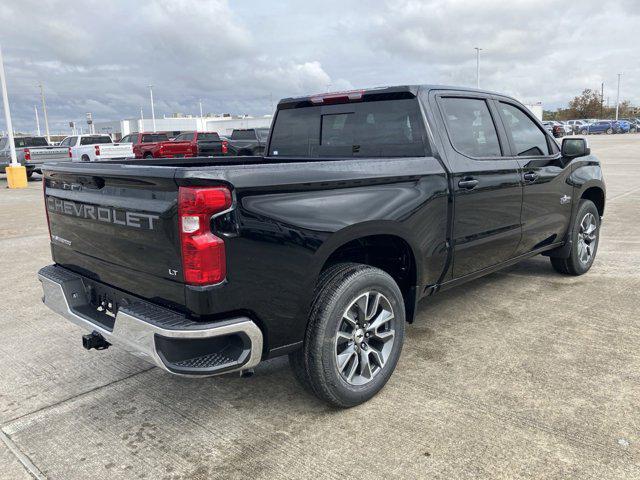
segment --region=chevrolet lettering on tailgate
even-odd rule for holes
[[[52,197],[47,197],[47,208],[49,212],[65,214],[67,215],[130,227],[152,230],[154,229],[154,221],[160,219],[158,215],[147,214],[115,209],[110,207],[103,207],[73,202]]]

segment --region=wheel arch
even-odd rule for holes
[[[585,189],[581,194],[580,198],[589,200],[593,202],[598,210],[600,217],[604,217],[605,199],[605,193],[603,189],[599,186],[592,186]]]
[[[412,243],[409,236],[392,221],[382,227],[378,224],[376,229],[369,225],[359,225],[345,229],[335,234],[318,251],[318,267],[315,278],[317,279],[324,270],[334,264],[344,262],[352,262],[364,264],[379,268],[389,274],[398,284],[403,295],[405,306],[406,318],[409,323],[413,322],[417,301],[419,297],[418,287],[420,283],[421,261],[416,248]]]

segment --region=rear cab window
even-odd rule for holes
[[[256,132],[253,130],[233,130],[231,135],[231,139],[236,140],[256,140],[257,136],[256,137]]]
[[[46,138],[42,137],[20,137],[18,138],[14,138],[14,145],[16,148],[33,147],[44,147],[49,146]]]
[[[274,123],[269,150],[269,156],[288,157],[311,157],[315,158],[338,157],[406,157],[430,155],[426,134],[417,97],[387,100],[374,100],[341,104],[279,109]]]
[[[111,136],[103,135],[105,136],[94,136],[82,137],[80,143],[81,146],[91,145],[98,144],[112,144]]]
[[[162,142],[169,141],[168,135],[164,134],[145,134],[143,135],[142,136],[142,143]]]
[[[198,135],[198,140],[201,141],[219,141],[220,139],[218,133],[201,133],[199,134]]]

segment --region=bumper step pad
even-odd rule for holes
[[[172,373],[187,376],[208,376],[252,368],[261,360],[263,344],[262,331],[250,318],[239,317],[213,322],[195,322],[182,313],[159,306],[138,298],[119,307],[115,316],[109,317],[110,322],[104,321],[105,313],[97,310],[97,306],[92,305],[88,292],[100,288],[131,298],[131,295],[56,265],[42,267],[38,274],[44,290],[43,302],[54,311],[85,330],[99,334],[106,342],[122,348]]]

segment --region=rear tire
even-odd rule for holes
[[[27,178],[30,179],[31,179],[34,172],[33,170],[28,170],[26,173]]]
[[[613,130],[610,128],[606,130],[606,134],[609,135],[613,134]]]
[[[305,388],[332,406],[347,408],[363,403],[373,397],[384,387],[394,370],[400,355],[404,339],[405,310],[402,294],[396,282],[384,271],[367,265],[348,263],[342,263],[331,267],[321,274],[315,293],[303,346],[300,350],[289,355],[290,363],[296,377]]]
[[[588,134],[588,130],[586,129],[582,129],[580,133],[583,135],[587,135]]]
[[[586,273],[591,267],[595,259],[599,242],[600,224],[600,218],[599,213],[594,203],[589,200],[582,199],[579,205],[577,214],[574,223],[571,227],[570,237],[572,241],[571,253],[568,258],[550,258],[553,268],[558,272],[564,274],[577,276]]]

